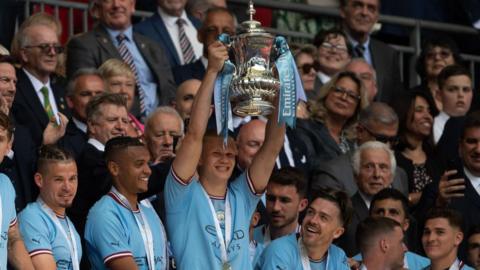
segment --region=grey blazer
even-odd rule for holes
[[[91,31],[74,37],[68,42],[67,49],[67,57],[66,69],[69,79],[79,68],[97,68],[107,60],[113,58],[122,59],[117,49],[114,45],[106,29],[102,26],[98,25]],[[160,105],[168,105],[175,95],[176,88],[169,63],[161,46],[152,41],[148,38],[133,31],[133,38],[139,50],[150,69],[156,80],[157,86],[157,93]]]
[[[322,187],[329,187],[345,191],[349,196],[353,196],[358,190],[353,171],[353,167],[351,163],[352,154],[348,153],[339,156],[315,168],[312,174],[310,185],[312,190],[316,190]],[[401,168],[397,167],[395,172],[394,179],[392,183],[392,187],[400,191],[408,197],[408,179],[405,171]]]

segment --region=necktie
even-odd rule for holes
[[[184,62],[184,64],[192,63],[195,57],[195,56],[192,45],[191,44],[185,32],[184,26],[186,23],[185,19],[179,18],[176,22],[178,26],[179,34],[179,38],[180,46],[182,51]]]
[[[138,92],[140,107],[140,112],[142,117],[146,115],[145,94],[142,88],[141,87],[139,79],[138,74],[133,58],[126,45],[127,40],[129,39],[122,33],[117,36],[117,41],[119,42],[119,46],[118,49],[121,56],[124,62],[129,65],[129,66],[134,74]]]
[[[49,121],[50,121],[55,118],[53,110],[49,97],[49,89],[45,86],[43,86],[40,90],[44,98],[44,104],[43,102],[44,109],[47,114]]]
[[[356,47],[355,45],[355,49],[354,49],[356,57],[363,58],[364,56],[365,49],[364,45],[360,44],[359,43]]]

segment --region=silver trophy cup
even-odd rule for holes
[[[252,19],[255,12],[252,1],[250,1],[248,12],[250,19],[242,23],[238,34],[232,38],[231,46],[235,57],[235,72],[232,79],[230,87],[230,99],[232,103],[234,113],[240,116],[245,116],[249,115],[254,116],[270,114],[274,108],[273,102],[280,88],[280,81],[274,76],[270,62],[270,58],[272,47],[274,43],[274,37],[261,28],[261,23]]]

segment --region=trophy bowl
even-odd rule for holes
[[[233,113],[242,117],[249,115],[254,116],[267,115],[273,112],[274,108],[273,102],[280,88],[280,81],[274,76],[270,63],[270,59],[274,40],[274,36],[264,31],[259,22],[253,20],[254,11],[253,4],[250,0],[248,12],[250,16],[250,20],[243,22],[239,33],[233,37],[231,45],[235,58],[235,71],[230,86],[230,97],[233,107]]]

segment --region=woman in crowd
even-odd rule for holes
[[[317,72],[317,76],[315,81],[314,90],[317,96],[321,86],[325,84],[336,74],[342,70],[350,62],[353,52],[352,46],[348,41],[347,36],[340,30],[333,29],[317,34],[313,42],[317,49],[317,59],[319,64]]]
[[[316,48],[312,45],[308,44],[297,46],[293,43],[290,47],[293,53],[301,80],[307,97],[309,99],[315,99],[314,85],[317,72],[319,68],[319,63],[315,60],[317,59],[316,52]],[[305,119],[309,117],[308,107],[306,103],[302,101],[299,101],[297,107],[297,117],[300,118]]]
[[[455,64],[461,64],[462,61],[459,52],[458,48],[454,41],[445,36],[438,36],[425,40],[423,44],[421,53],[417,60],[416,66],[416,70],[422,81],[420,85],[415,87],[414,90],[418,90],[425,91],[435,102],[436,107],[440,112],[442,109],[442,105],[437,93],[439,90],[437,80],[438,75],[444,67]]]
[[[329,160],[352,149],[353,131],[360,110],[366,107],[368,103],[366,92],[361,82],[355,74],[350,72],[340,72],[322,87],[317,98],[310,103],[311,112],[310,119],[299,119],[297,122],[296,136],[306,144],[308,151],[309,160],[312,166],[316,167],[321,163]]]
[[[127,100],[127,108],[129,112],[130,123],[130,127],[127,131],[127,135],[133,137],[138,137],[143,135],[144,131],[144,126],[132,113],[132,109],[135,99],[135,88],[136,86],[134,74],[128,65],[121,60],[117,59],[109,59],[100,66],[99,70],[105,81],[106,91],[123,94]]]
[[[433,119],[438,112],[432,99],[426,92],[416,90],[398,97],[393,106],[399,118],[399,142],[395,149],[397,165],[405,170],[407,174],[409,182],[409,200],[412,205],[416,205],[420,198],[423,190],[426,185],[434,180],[439,178],[443,172],[442,168],[435,158],[433,144],[431,136],[433,124]]]

